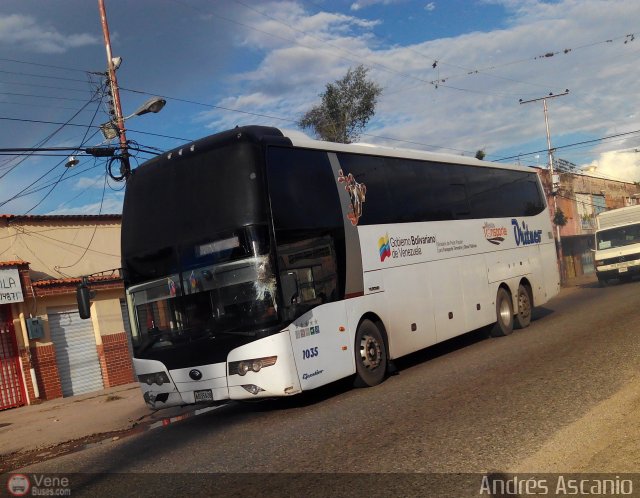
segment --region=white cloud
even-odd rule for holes
[[[547,3],[529,0],[500,2],[511,10],[511,22],[507,28],[486,32],[475,32],[445,39],[429,40],[408,46],[380,46],[367,29],[361,29],[354,16],[308,15],[301,7],[289,9],[288,24],[309,27],[305,34],[297,33],[294,41],[279,39],[275,42],[260,32],[249,33],[253,41],[266,48],[265,55],[253,71],[237,75],[234,97],[226,99],[220,104],[272,116],[296,119],[317,100],[325,85],[343,76],[347,68],[362,63],[371,68],[370,76],[385,88],[376,115],[362,140],[396,146],[404,144],[374,137],[390,137],[409,142],[408,147],[419,148],[421,144],[441,146],[472,154],[481,147],[491,155],[523,143],[524,153],[546,146],[542,103],[518,105],[519,99],[531,99],[570,89],[568,97],[549,100],[549,118],[554,145],[564,145],[589,137],[613,134],[621,130],[640,129],[640,120],[629,113],[629,102],[635,102],[640,69],[637,63],[637,41],[624,44],[624,35],[636,29],[635,22],[640,16],[640,3],[621,0],[590,0]],[[208,117],[214,119],[213,127],[260,121],[276,126],[291,126],[279,121],[213,111]],[[255,18],[251,24],[289,38],[295,36],[274,21]],[[578,163],[588,151],[563,152],[561,156]],[[361,8],[373,2],[358,2]],[[439,61],[436,68],[431,67],[435,59]]]
[[[100,177],[90,178],[85,177],[79,178],[72,187],[75,190],[83,190],[91,188],[97,188],[102,189],[104,185],[104,176]]]
[[[33,17],[15,14],[10,15],[0,15],[0,43],[16,46],[35,52],[52,54],[63,53],[70,49],[100,43],[100,39],[94,35],[85,33],[77,34],[64,34],[50,26],[39,24]]]
[[[426,10],[429,12],[431,12],[435,10],[436,9],[436,5],[435,2],[430,2],[425,6],[425,10]]]
[[[615,151],[605,152],[599,155],[597,159],[582,167],[595,167],[595,171],[591,175],[605,178],[630,182],[640,182],[640,153],[636,152],[637,149],[622,151]]]
[[[59,207],[45,214],[53,215],[54,214],[61,215],[78,215],[117,214],[122,212],[122,206],[124,198],[124,192],[117,192],[106,195],[102,203],[100,201],[74,207]]]
[[[389,5],[406,1],[407,0],[359,0],[351,4],[350,9],[353,11],[357,11],[370,6],[380,4],[385,5]]]

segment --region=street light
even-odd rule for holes
[[[144,103],[133,113],[123,118],[125,120],[135,116],[139,116],[148,113],[157,113],[166,105],[166,100],[159,97],[152,97]]]

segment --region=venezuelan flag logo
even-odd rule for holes
[[[383,262],[387,258],[391,256],[391,254],[388,233],[384,237],[380,237],[378,244],[379,249],[380,261]]]

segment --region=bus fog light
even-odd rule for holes
[[[155,378],[155,380],[156,384],[161,385],[164,383],[164,378],[162,373],[158,373]]]
[[[260,392],[264,391],[264,389],[263,389],[258,386],[251,384],[247,384],[249,385],[242,385],[241,387],[251,394],[256,395]]]

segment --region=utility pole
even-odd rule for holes
[[[120,146],[120,157],[121,165],[120,172],[123,178],[127,178],[130,174],[130,166],[127,142],[118,85],[117,80],[115,63],[112,55],[109,31],[104,0],[98,0],[105,45],[107,60],[107,74],[109,82],[110,90],[113,101],[113,106],[115,114],[115,122],[118,131]]]
[[[555,183],[554,178],[554,170],[553,149],[551,144],[551,140],[548,117],[547,100],[548,99],[564,96],[568,94],[570,90],[566,89],[565,92],[558,94],[551,93],[547,96],[524,101],[521,98],[518,103],[523,104],[540,101],[542,100],[544,113],[548,151],[548,167],[551,183],[551,194],[553,198],[553,202],[554,210],[552,218],[552,223],[558,208]],[[556,223],[556,250],[560,273],[561,282],[563,282],[565,278],[564,273],[564,266],[560,228]]]

